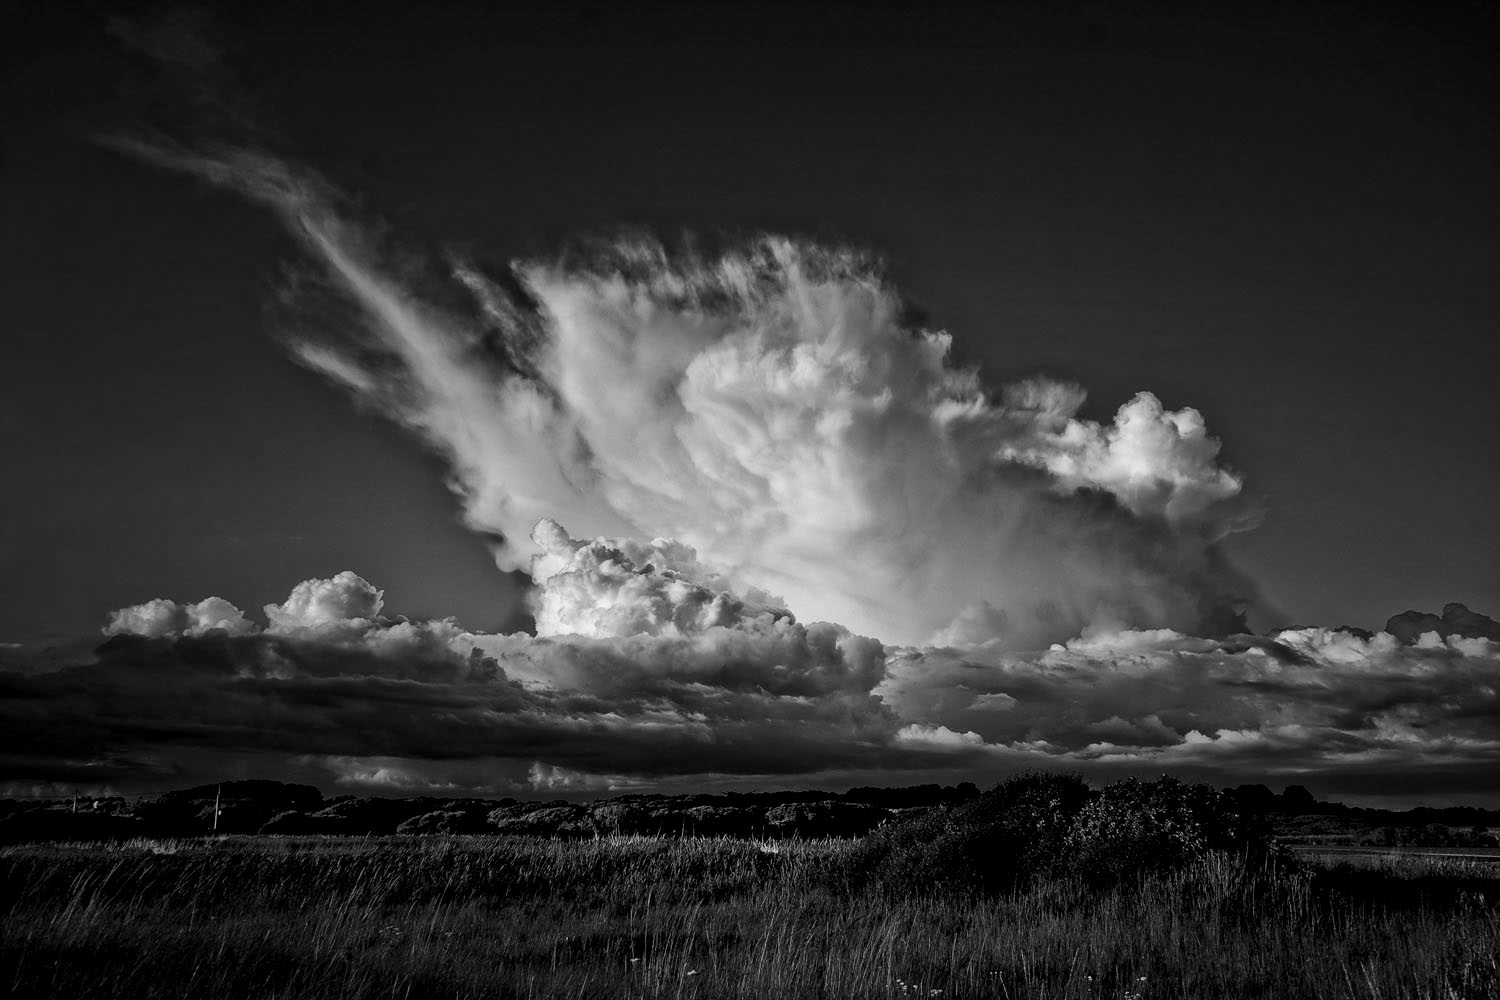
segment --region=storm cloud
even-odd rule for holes
[[[1390,778],[1480,767],[1500,754],[1500,644],[1488,639],[1428,634],[1408,645],[1386,632],[1363,636],[1340,630],[1301,629],[1214,641],[1166,630],[1130,631],[1060,644],[1040,653],[1016,654],[991,648],[906,650],[893,653],[880,694],[902,717],[973,733],[986,744],[1088,767],[1121,767],[1240,775],[1316,775],[1336,781],[1340,772],[1383,772]]]
[[[1228,782],[1282,775],[1352,789],[1373,778],[1481,789],[1500,754],[1500,646],[1491,638],[1403,619],[1402,636],[1304,628],[1250,636],[1243,613],[1255,589],[1224,557],[1221,541],[1258,523],[1260,509],[1195,408],[1142,389],[1101,422],[1083,417],[1084,388],[1039,376],[996,387],[951,360],[952,335],[920,325],[875,258],[848,248],[765,234],[708,251],[639,237],[595,241],[491,273],[453,254],[420,255],[359,214],[317,173],[254,149],[115,137],[113,146],[159,166],[189,172],[272,209],[344,310],[311,309],[284,336],[295,357],[442,455],[465,522],[492,545],[500,568],[529,572],[535,631],[498,634],[386,615],[382,590],[351,571],[300,583],[257,624],[226,599],[151,600],[111,613],[94,657],[68,666],[0,671],[0,782],[157,783],[233,761],[371,791],[592,790],[659,783],[987,774],[1038,766],[1113,775],[1168,770]]]
[[[381,616],[379,591],[352,572],[297,584],[286,602],[267,606],[265,628],[231,615],[206,629],[190,608],[228,605],[216,598],[184,606],[160,600],[114,613],[93,662],[57,669],[0,673],[0,782],[47,781],[95,787],[201,776],[191,766],[246,759],[369,792],[495,793],[644,787],[691,778],[700,782],[946,774],[978,776],[1030,767],[1065,768],[1103,776],[1171,771],[1227,783],[1281,777],[1356,791],[1380,777],[1392,788],[1441,785],[1472,792],[1500,753],[1500,642],[1431,632],[1408,644],[1391,635],[1308,628],[1211,640],[1166,629],[1103,632],[1036,651],[1009,651],[1001,644],[891,648],[830,623],[802,624],[782,608],[742,599],[693,576],[697,555],[680,544],[575,539],[549,522],[533,561],[539,633],[477,634],[450,620],[419,622]]]
[[[713,252],[669,248],[647,237],[591,241],[553,260],[523,260],[494,276],[461,259],[418,256],[354,215],[335,188],[307,169],[249,149],[180,147],[120,138],[114,144],[157,165],[191,172],[270,207],[308,252],[326,285],[357,309],[301,323],[290,339],[293,354],[381,414],[417,432],[449,461],[467,522],[492,540],[502,569],[524,569],[539,551],[532,528],[550,518],[585,536],[670,539],[693,547],[704,565],[741,592],[763,591],[805,618],[835,621],[888,642],[1002,639],[1015,649],[1065,639],[1095,625],[1225,631],[1254,593],[1216,547],[1224,535],[1256,524],[1260,512],[1238,474],[1218,464],[1219,446],[1196,409],[1172,409],[1147,390],[1122,403],[1110,424],[1082,419],[1083,388],[1037,376],[992,391],[976,372],[950,363],[951,334],[919,326],[874,257],[850,249],[766,234]]]

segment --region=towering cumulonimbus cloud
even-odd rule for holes
[[[553,555],[533,526],[550,517],[582,537],[665,538],[697,550],[696,584],[763,595],[807,620],[829,620],[892,643],[999,641],[1011,648],[1043,646],[1089,629],[1152,626],[1222,633],[1247,587],[1217,553],[1215,542],[1256,519],[1238,476],[1217,464],[1218,444],[1195,409],[1171,410],[1145,391],[1123,405],[1110,425],[1080,419],[1081,388],[1037,377],[991,394],[975,373],[950,363],[950,335],[910,325],[899,297],[870,259],[852,251],[770,236],[718,253],[671,252],[647,238],[615,241],[558,261],[519,261],[498,281],[459,261],[437,283],[339,210],[340,199],[319,177],[262,154],[239,150],[189,150],[122,140],[117,144],[157,164],[184,169],[248,195],[272,207],[361,314],[359,323],[329,324],[292,342],[297,357],[384,414],[416,431],[449,459],[468,524],[495,538],[498,562],[510,570]]]

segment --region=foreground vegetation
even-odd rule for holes
[[[1303,869],[1218,810],[1211,793],[1173,783],[1129,784],[1096,793],[1062,780],[1011,782],[965,807],[937,811],[859,839],[790,840],[630,837],[567,840],[519,837],[239,838],[8,847],[0,851],[0,990],[16,996],[269,998],[420,997],[1028,997],[1129,1000],[1232,997],[1500,997],[1500,879],[1480,866]]]

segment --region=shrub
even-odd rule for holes
[[[698,836],[731,836],[738,837],[751,836],[764,822],[765,818],[758,810],[736,807],[699,805],[686,809],[684,816],[692,833]]]
[[[567,835],[582,835],[593,831],[588,825],[588,813],[582,806],[568,805],[546,805],[538,808],[530,808],[519,806],[493,810],[488,816],[489,829],[500,833],[548,836],[560,834]]]
[[[607,802],[593,806],[589,809],[588,821],[593,831],[600,835],[634,835],[648,832],[649,825],[647,811],[631,803]]]
[[[1065,852],[1065,843],[1073,818],[1089,799],[1090,789],[1077,775],[1034,773],[1018,776],[961,805],[934,809],[884,826],[871,833],[850,853],[849,877],[856,882],[873,881],[900,895],[974,891],[991,892],[1012,889],[1057,869]]]
[[[687,835],[689,825],[687,817],[675,805],[657,805],[649,808],[645,822],[646,829],[653,834],[675,836]]]
[[[259,832],[264,835],[300,835],[312,832],[312,824],[308,815],[299,811],[291,810],[276,814],[262,826]]]
[[[1130,778],[1101,789],[1078,813],[1064,842],[1070,865],[1091,882],[1113,882],[1153,870],[1177,868],[1214,850],[1264,849],[1270,843],[1258,826],[1248,821],[1231,797],[1211,786],[1187,784],[1166,776],[1152,783]]]
[[[1215,850],[1264,855],[1273,849],[1266,824],[1242,812],[1232,797],[1206,785],[1188,785],[1169,777],[1150,783],[1130,779],[1093,792],[1077,775],[1028,774],[1013,778],[966,804],[927,811],[877,829],[851,852],[847,876],[855,883],[874,881],[894,893],[998,892],[1023,888],[1040,879],[1078,876],[1095,885],[1114,883],[1153,870],[1179,869]]]
[[[483,818],[471,812],[463,810],[437,810],[412,817],[400,823],[396,829],[397,834],[412,835],[448,835],[484,832],[485,826]]]
[[[382,834],[394,832],[401,822],[433,809],[421,799],[394,800],[342,797],[332,801],[322,809],[310,814],[310,817],[338,832],[352,834]]]

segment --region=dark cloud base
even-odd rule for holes
[[[1165,630],[1118,633],[1023,654],[984,647],[889,649],[830,625],[802,626],[786,616],[754,615],[688,633],[602,637],[469,634],[453,623],[342,616],[347,606],[308,612],[271,628],[211,628],[197,635],[113,635],[84,663],[27,663],[15,656],[0,674],[0,785],[12,794],[154,790],[228,777],[266,777],[376,794],[499,794],[972,781],[983,784],[1022,770],[1074,770],[1100,781],[1165,773],[1218,784],[1304,784],[1324,797],[1489,804],[1500,802],[1500,645],[1490,638],[1426,633],[1405,644],[1388,635],[1309,629],[1209,641]],[[179,628],[197,627],[166,609]]]

